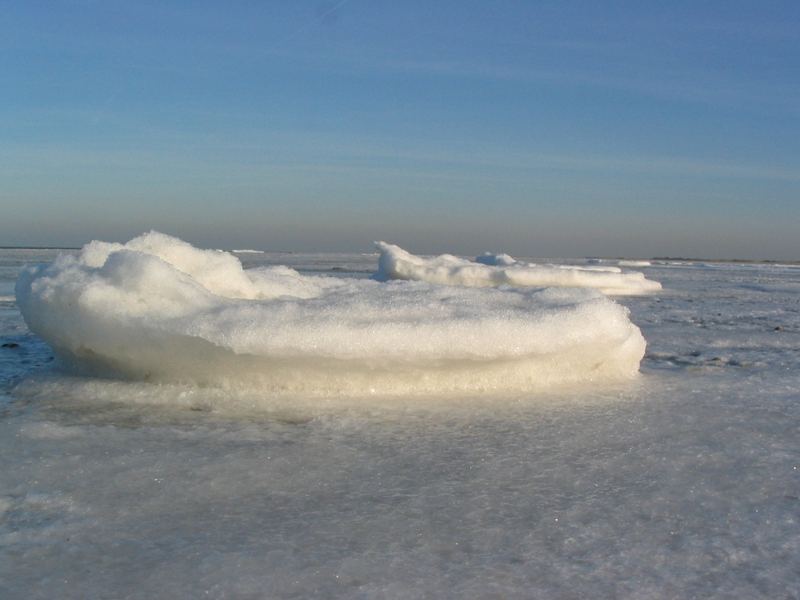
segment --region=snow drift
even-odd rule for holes
[[[436,284],[473,287],[488,287],[506,285],[517,287],[551,287],[592,288],[608,295],[638,295],[650,293],[661,289],[661,283],[646,279],[642,273],[634,272],[624,273],[617,267],[559,265],[539,265],[520,262],[505,254],[493,255],[488,253],[480,256],[474,262],[446,254],[430,258],[426,258],[414,255],[397,246],[383,242],[375,242],[380,253],[377,279],[382,280],[398,279],[424,281]]]
[[[524,390],[560,383],[627,378],[636,374],[646,343],[624,307],[589,289],[503,289],[438,286],[431,283],[399,281],[386,282],[303,275],[284,266],[244,270],[235,255],[220,251],[201,250],[173,237],[151,232],[122,245],[91,241],[76,255],[61,255],[51,264],[25,268],[16,284],[17,303],[30,329],[48,342],[67,366],[82,372],[156,381],[176,381],[225,386],[254,386],[272,393],[336,394],[468,392],[495,390]],[[382,254],[381,266],[386,269],[387,257],[401,256],[396,252]],[[439,264],[449,261],[465,272],[458,259],[439,258]]]

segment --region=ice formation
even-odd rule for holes
[[[487,252],[476,257],[475,262],[491,266],[509,266],[518,262],[511,256],[504,253],[498,254],[494,254]]]
[[[497,254],[487,252],[476,257],[474,262],[490,266],[510,266],[514,265],[520,267],[571,270],[597,272],[621,273],[623,269],[613,266],[605,266],[597,264],[578,265],[560,264],[552,264],[540,265],[518,261],[511,256],[505,253]]]
[[[638,328],[629,321],[627,309],[591,290],[479,289],[439,286],[422,282],[393,282],[306,276],[284,266],[244,271],[237,257],[221,251],[201,250],[175,238],[151,231],[123,245],[92,241],[77,255],[60,255],[52,264],[26,268],[19,277],[16,290],[19,307],[30,329],[47,341],[66,362],[88,372],[112,373],[138,379],[187,381],[228,385],[253,385],[276,392],[331,393],[393,393],[533,388],[554,383],[628,377],[636,373],[646,344]]]
[[[494,255],[488,253],[480,256],[474,262],[447,254],[431,258],[426,258],[414,255],[397,246],[383,242],[376,242],[376,246],[380,252],[377,279],[382,280],[398,279],[424,281],[435,284],[474,287],[488,287],[506,285],[517,287],[549,287],[592,288],[608,295],[638,295],[650,293],[661,289],[660,283],[646,279],[642,273],[634,272],[624,273],[617,267],[557,265],[539,265],[520,262],[506,254]]]

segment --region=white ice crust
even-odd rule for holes
[[[618,265],[622,267],[647,267],[652,266],[652,262],[645,260],[619,260]]]
[[[534,389],[555,384],[627,378],[636,375],[646,344],[638,328],[629,321],[627,309],[591,289],[503,289],[442,286],[424,282],[363,280],[303,275],[285,266],[246,270],[232,253],[199,249],[173,237],[151,231],[123,245],[92,241],[76,255],[61,255],[51,264],[25,268],[16,285],[17,302],[29,328],[52,346],[65,363],[81,371],[157,381],[183,381],[228,387],[249,386],[275,393],[338,394],[469,392]],[[441,257],[435,261],[445,273],[447,262],[454,266],[445,282],[468,278],[468,268],[460,259]],[[386,245],[380,268],[400,268],[402,252]],[[421,268],[433,271],[429,261]]]
[[[618,267],[558,265],[539,265],[517,261],[507,254],[492,255],[488,253],[477,257],[475,262],[447,254],[429,258],[414,255],[399,247],[385,242],[375,242],[380,253],[377,278],[383,280],[397,279],[422,281],[442,285],[476,287],[489,287],[505,285],[516,287],[550,287],[593,288],[607,295],[641,295],[661,290],[661,283],[646,279],[642,273],[634,272],[622,273]]]

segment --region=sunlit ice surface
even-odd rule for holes
[[[642,272],[623,272],[619,266],[560,264],[539,264],[519,261],[507,254],[496,254],[486,253],[479,256],[473,261],[447,254],[434,257],[423,257],[417,256],[397,246],[383,242],[375,242],[380,253],[379,260],[378,277],[385,280],[392,279],[424,281],[432,283],[471,287],[489,287],[505,285],[516,287],[594,288],[607,295],[644,295],[662,290],[659,282],[647,279]]]
[[[177,381],[234,388],[250,388],[269,393],[338,394],[483,393],[489,391],[522,391],[574,382],[601,382],[635,377],[645,349],[644,337],[630,320],[628,310],[591,287],[476,287],[424,281],[389,281],[306,275],[284,265],[245,270],[236,255],[220,251],[200,249],[171,236],[151,231],[123,245],[92,241],[75,254],[60,255],[53,263],[23,268],[16,285],[16,302],[29,328],[51,346],[64,364],[75,371],[153,381]],[[470,262],[479,269],[494,268]]]
[[[254,597],[783,598],[797,595],[800,497],[800,269],[788,265],[652,264],[645,273],[664,287],[657,295],[618,298],[649,343],[638,377],[599,384],[573,384],[557,389],[476,394],[286,396],[176,382],[153,383],[64,373],[46,344],[27,330],[14,300],[14,283],[21,264],[53,261],[53,252],[1,251],[0,262],[0,358],[2,393],[0,496],[0,589],[3,597]],[[241,255],[246,268],[285,264],[304,274],[362,278],[374,271],[376,256],[252,254]]]

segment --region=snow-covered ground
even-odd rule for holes
[[[800,582],[800,271],[792,265],[652,264],[645,273],[664,288],[647,296],[617,296],[648,343],[638,378],[574,383],[533,390],[459,394],[277,394],[252,386],[233,389],[211,383],[147,382],[72,375],[60,371],[48,345],[27,330],[14,298],[14,282],[23,263],[52,262],[54,251],[2,250],[0,254],[0,587],[2,598],[421,598],[797,598]],[[375,271],[378,255],[246,254],[239,256],[247,269],[286,264],[304,277],[327,274],[352,287]],[[453,347],[481,347],[476,333],[457,328],[467,339],[453,338]],[[474,307],[478,297],[454,287],[454,296]]]

